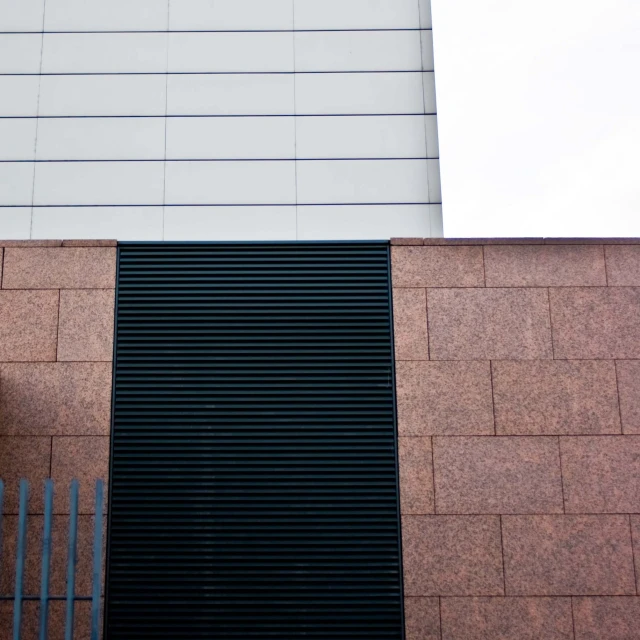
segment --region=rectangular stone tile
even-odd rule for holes
[[[404,436],[452,435],[485,435],[494,433],[490,366],[488,362],[398,362],[396,367],[398,415],[398,425],[399,433]]]
[[[435,515],[419,516],[407,515],[402,518],[403,559],[405,592],[406,596],[465,595],[503,595],[503,574],[499,516],[453,516]]]
[[[63,240],[62,245],[64,247],[117,247],[118,243],[117,240],[101,239],[74,239],[70,240]]]
[[[22,363],[0,364],[0,434],[19,435],[108,435],[110,430],[112,373],[110,362],[101,363]]]
[[[43,513],[44,503],[44,481],[49,475],[51,456],[51,439],[47,437],[14,437],[0,436],[0,478],[5,482],[4,514],[17,514],[19,510],[19,483],[22,478],[28,480],[30,486],[29,501],[29,513]]]
[[[20,640],[39,640],[39,614],[40,606],[38,601],[24,601],[23,606],[21,631]],[[49,619],[47,640],[65,640],[65,627],[66,603],[62,601],[51,601],[49,605]],[[91,636],[91,602],[81,601],[75,603],[74,628],[73,640],[89,640]],[[13,640],[13,602],[0,601],[0,640]]]
[[[640,286],[640,245],[613,245],[605,247],[608,281],[609,286]]]
[[[434,452],[436,507],[436,513],[485,514],[563,513],[560,461],[557,438],[535,437],[439,437],[434,439]]]
[[[63,240],[4,240],[0,239],[0,246],[7,248],[19,248],[42,247],[61,247]]]
[[[587,237],[579,238],[565,238],[545,238],[545,244],[597,244],[601,245],[632,244],[637,244],[639,243],[637,238],[616,238],[612,237],[602,238]]]
[[[582,436],[560,438],[566,511],[572,513],[640,513],[640,436]]]
[[[632,541],[634,554],[634,563],[636,574],[637,587],[636,588],[638,595],[640,595],[640,516],[634,515],[630,516]]]
[[[423,245],[431,245],[454,246],[465,245],[474,246],[479,245],[483,246],[488,245],[511,245],[518,244],[529,245],[533,244],[541,245],[545,244],[544,238],[424,238]]]
[[[77,544],[76,587],[76,595],[91,595],[92,585],[93,545],[95,528],[95,519],[93,515],[78,515]],[[52,531],[52,548],[51,573],[51,593],[66,593],[67,553],[69,534],[69,516],[54,516]],[[106,542],[106,519],[103,518],[102,556],[103,574],[104,578],[104,566]]]
[[[573,640],[573,630],[570,598],[526,598],[493,597],[489,598],[442,598],[441,603],[443,640]]]
[[[640,288],[624,287],[609,287],[605,288],[574,288],[550,289],[550,295],[555,357],[559,359],[629,359],[640,358]]]
[[[391,238],[389,243],[393,246],[414,245],[418,245],[423,246],[423,238]]]
[[[438,598],[406,597],[404,603],[406,640],[441,640],[440,629],[440,618]]]
[[[425,437],[399,437],[398,442],[400,481],[401,513],[406,514],[426,514],[434,512],[433,471],[432,457],[431,438]]]
[[[635,583],[628,516],[613,515],[577,516],[570,515],[548,516],[502,516],[506,588],[508,595],[635,595]]]
[[[60,311],[58,345],[58,361],[111,361],[113,357],[113,343],[115,290],[64,290],[60,292]]]
[[[3,265],[4,249],[0,247],[0,286],[1,286],[3,274]]]
[[[79,503],[79,513],[90,514],[95,513],[95,485],[97,479],[103,479],[105,483],[105,493],[107,485],[110,451],[110,438],[98,436],[76,437],[57,436],[53,438],[52,453],[51,476],[55,481],[57,489],[57,496],[54,507],[55,513],[62,514],[69,513],[69,488],[72,479],[76,479],[80,482]],[[105,512],[107,502],[105,498]]]
[[[637,640],[640,636],[640,597],[579,597],[573,599],[573,609],[575,624],[575,640]]]
[[[51,601],[49,605],[47,640],[65,640],[66,605],[64,601]],[[39,616],[40,606],[38,601],[24,601],[23,609],[20,640],[39,640]],[[91,640],[91,601],[78,601],[75,605],[73,640]],[[8,601],[0,601],[0,640],[13,640],[13,603]],[[102,629],[102,620],[97,628]]]
[[[56,339],[58,319],[58,299],[59,295],[57,291],[4,291],[0,292],[0,362],[33,361],[56,361]]]
[[[391,248],[392,264],[392,279],[394,287],[484,287],[483,251],[481,247],[468,246],[448,247],[426,246],[419,247],[409,246],[395,246]]]
[[[3,289],[54,289],[111,288],[115,287],[116,248],[95,248],[61,247],[59,248],[9,248],[5,250]]]
[[[27,527],[26,546],[27,552],[25,558],[23,595],[39,595],[41,583],[41,558],[43,523],[43,515],[30,515],[27,520]],[[18,528],[18,515],[7,515],[3,517],[2,556],[2,572],[0,572],[0,596],[14,595]]]
[[[605,270],[603,247],[595,245],[575,246],[559,246],[525,245],[507,246],[487,246],[484,250],[487,287],[537,287],[560,286],[606,286],[607,282]]]
[[[636,361],[631,360],[627,361],[617,361],[616,364],[620,402],[620,406],[623,432],[626,434],[640,434],[640,360]]]
[[[429,360],[428,347],[426,289],[396,288],[393,292],[395,360]]]
[[[542,361],[530,362],[496,361],[492,364],[496,427],[498,434],[536,435],[621,433],[618,401],[615,366],[613,362],[603,361]]]
[[[69,516],[53,516],[52,531],[50,577],[50,594],[55,595],[66,595],[66,580],[68,553],[69,527]],[[81,514],[78,518],[77,541],[76,587],[76,596],[91,596],[93,554],[94,516]],[[44,518],[41,514],[28,517],[27,530],[27,546],[24,591],[24,595],[39,595],[41,586],[42,548]],[[4,546],[3,558],[9,559],[3,565],[3,571],[0,580],[0,591],[2,595],[12,594],[15,587],[15,562],[17,546],[18,516],[6,516],[3,540]],[[106,535],[103,535],[103,567]],[[106,534],[106,520],[103,520],[103,534]]]
[[[433,360],[549,359],[553,357],[547,291],[542,289],[430,289],[427,293],[428,319],[430,346],[430,356]]]

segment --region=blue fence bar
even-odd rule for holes
[[[66,617],[65,628],[65,640],[73,640],[75,594],[75,575],[77,555],[77,531],[78,509],[78,481],[74,479],[71,483],[70,502],[69,545],[68,550],[67,583]]]
[[[47,640],[48,622],[49,598],[50,561],[51,553],[52,522],[53,506],[53,482],[49,478],[45,483],[45,501],[42,562],[41,594],[40,603],[40,613],[39,640]]]
[[[20,480],[19,516],[16,565],[16,575],[14,605],[13,636],[13,640],[20,640],[20,636],[22,617],[22,604],[24,581],[24,568],[26,555],[27,539],[27,526],[28,494],[29,496],[28,484],[26,480]]]
[[[102,532],[103,510],[103,480],[98,480],[96,484],[96,493],[94,531],[93,564],[92,589],[91,630],[91,640],[99,640],[99,623],[101,584],[102,552]]]

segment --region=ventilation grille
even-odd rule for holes
[[[107,626],[111,640],[153,638],[287,639],[300,638],[390,640],[403,638],[388,244],[291,244],[126,244],[119,247],[116,367],[108,585]]]

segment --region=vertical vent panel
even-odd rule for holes
[[[403,636],[388,244],[126,244],[119,247],[114,424],[106,629],[111,640],[146,638],[294,639],[299,638],[393,640]]]

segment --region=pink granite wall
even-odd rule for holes
[[[487,241],[397,240],[392,248],[407,627],[407,640],[638,640],[640,615],[640,241]],[[52,591],[63,592],[68,502],[62,490],[75,475],[88,488],[97,477],[106,477],[108,462],[115,263],[114,243],[0,242],[0,476],[8,483],[5,558],[14,558],[18,477],[32,481],[30,542],[26,592],[38,594],[43,479],[52,476],[57,484]],[[87,489],[81,494],[79,594],[89,594],[92,505]],[[36,603],[26,603],[26,638],[35,637]],[[12,592],[12,562],[3,562],[0,594]],[[0,640],[9,637],[8,605],[0,603]],[[63,606],[52,604],[53,625],[59,632]],[[81,605],[77,621],[84,638],[88,616]]]
[[[640,241],[489,241],[395,240],[392,246],[407,640],[631,640],[640,638],[640,282]]]
[[[69,508],[68,491],[70,479],[80,479],[79,555],[77,595],[90,595],[92,533],[93,529],[93,487],[97,478],[106,479],[108,471],[114,300],[116,256],[115,242],[47,241],[0,241],[0,474],[6,485],[4,552],[0,580],[0,596],[13,593],[19,478],[27,478],[32,486],[29,507],[28,554],[25,594],[39,595],[44,478],[51,477],[55,480],[54,528],[51,593],[65,594],[66,541]],[[25,603],[24,639],[37,637],[37,603]],[[11,603],[0,603],[0,640],[11,637]],[[62,633],[63,603],[51,603],[53,638]],[[87,605],[81,602],[78,606],[77,625],[85,638],[89,622]]]

